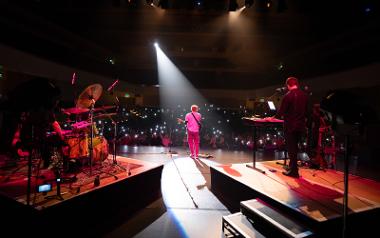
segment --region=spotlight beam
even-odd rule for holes
[[[190,109],[190,105],[195,104],[201,105],[207,101],[204,98],[194,86],[190,83],[186,77],[176,66],[165,54],[161,49],[158,44],[154,44],[156,50],[157,62],[158,75],[161,105],[166,108],[175,108],[179,105],[185,106],[187,110]]]

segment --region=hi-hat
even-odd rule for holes
[[[90,110],[86,108],[82,108],[74,107],[76,108],[72,108],[62,109],[62,112],[66,114],[79,114],[84,113],[89,111]]]
[[[79,96],[76,106],[82,108],[88,108],[99,99],[102,93],[103,87],[99,84],[95,84],[88,86]]]

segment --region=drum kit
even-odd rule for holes
[[[76,106],[73,108],[62,109],[63,113],[70,116],[74,115],[77,119],[71,126],[72,130],[68,130],[63,133],[65,142],[68,148],[65,151],[65,156],[72,160],[87,158],[89,158],[90,168],[90,176],[92,173],[92,169],[93,163],[101,163],[108,157],[109,151],[109,145],[106,139],[100,135],[93,120],[100,118],[110,118],[114,124],[115,122],[111,117],[117,115],[117,113],[105,113],[110,109],[118,108],[115,106],[102,106],[95,109],[95,104],[101,96],[103,88],[100,84],[94,84],[87,87],[79,96],[76,102]],[[83,118],[87,116],[87,120],[77,120],[79,118]],[[99,113],[101,114],[94,115],[94,113]],[[115,160],[113,164],[117,164]],[[114,160],[117,158],[114,155]]]

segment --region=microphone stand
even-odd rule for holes
[[[128,175],[132,175],[131,174],[128,162],[127,164],[127,168],[122,167],[124,166],[119,165],[117,161],[116,150],[117,129],[117,126],[118,122],[114,120],[113,119],[110,115],[109,118],[114,126],[114,132],[112,142],[113,151],[112,158],[112,165],[115,166],[116,166],[123,170],[127,172]],[[119,110],[119,100],[116,94],[115,96],[114,93],[113,88],[112,89],[111,94],[114,95],[115,101],[114,103],[116,107],[116,114],[118,114]]]
[[[172,137],[173,127],[173,112],[171,115],[171,118],[169,126],[169,153],[171,157],[174,154],[178,154],[178,152],[174,151],[171,150],[173,141]]]

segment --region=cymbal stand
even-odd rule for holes
[[[92,171],[93,157],[93,141],[94,133],[93,120],[93,116],[95,101],[94,99],[91,99],[92,102],[90,108],[90,128],[91,126],[90,133],[90,140],[89,147],[90,165],[90,176],[92,175]]]
[[[92,102],[90,108],[90,124],[91,128],[90,133],[89,153],[90,161],[90,172],[89,176],[92,176],[93,158],[93,147],[94,131],[93,120],[93,116],[95,101],[94,99],[91,99]],[[109,174],[115,177],[115,179],[119,179],[115,175],[108,173]],[[102,173],[106,173],[108,172],[100,171]]]

